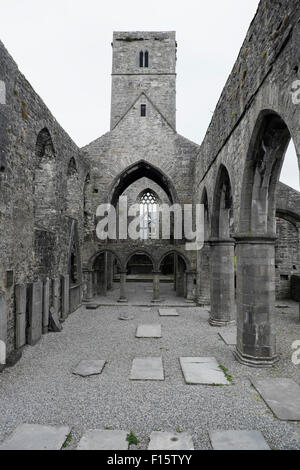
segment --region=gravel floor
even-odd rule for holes
[[[158,308],[118,307],[102,307],[96,311],[88,311],[84,307],[69,317],[65,323],[62,333],[45,335],[37,346],[25,348],[21,361],[13,368],[5,370],[0,376],[0,441],[6,438],[18,424],[25,423],[68,425],[72,427],[72,439],[68,449],[75,448],[85,430],[109,427],[116,429],[133,430],[140,442],[136,448],[146,449],[153,430],[174,431],[178,429],[192,433],[195,449],[210,449],[208,430],[236,429],[261,430],[272,449],[300,449],[300,423],[283,422],[276,419],[250,383],[250,377],[291,377],[300,385],[300,366],[293,365],[291,343],[300,338],[300,327],[296,304],[289,303],[290,309],[277,309],[274,318],[281,361],[271,370],[251,369],[239,364],[233,359],[232,347],[226,346],[219,336],[218,329],[208,326],[208,311],[198,308],[178,308],[181,317],[164,318],[158,317]],[[227,367],[234,378],[234,385],[221,387],[185,385],[179,362],[179,356],[213,356],[223,365]],[[129,377],[132,361],[136,356],[163,356],[165,375],[165,382],[130,382]],[[83,359],[104,359],[108,361],[101,376],[83,378],[72,375],[71,370]],[[160,322],[164,331],[162,339],[135,339],[135,331],[139,324]],[[128,322],[119,320],[120,313],[131,313],[135,318]]]

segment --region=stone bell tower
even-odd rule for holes
[[[176,43],[175,32],[142,32],[114,32],[113,37],[112,93],[111,110],[111,131],[135,102],[143,92],[174,129],[176,128]]]

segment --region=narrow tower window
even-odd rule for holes
[[[139,55],[139,66],[142,67],[144,66],[144,54],[142,50]]]
[[[141,115],[142,117],[146,117],[146,106],[147,105],[143,104],[141,106]]]
[[[145,60],[144,65],[147,69],[149,66],[149,54],[147,50],[145,53]]]

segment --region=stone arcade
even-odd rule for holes
[[[209,324],[220,327],[237,322],[236,360],[253,367],[270,366],[278,360],[272,325],[275,298],[300,300],[300,193],[278,182],[285,152],[292,137],[300,163],[300,105],[293,100],[293,90],[300,77],[300,6],[297,0],[287,0],[270,6],[262,0],[217,106],[203,143],[199,146],[176,133],[176,32],[114,32],[113,40],[111,131],[80,150],[60,126],[20,72],[1,42],[0,45],[0,350],[0,368],[12,365],[20,358],[25,343],[34,346],[53,325],[62,322],[84,302],[98,302],[94,297],[105,296],[115,285],[120,287],[119,301],[127,304],[130,280],[153,280],[153,302],[160,304],[160,283],[172,283],[177,296],[202,306],[211,304]],[[205,245],[199,253],[185,251],[185,241],[155,239],[149,228],[148,221],[161,203],[174,204],[202,203],[205,208]],[[100,203],[111,203],[117,207],[121,194],[144,208],[140,241],[112,240],[102,243],[96,237],[96,209]]]

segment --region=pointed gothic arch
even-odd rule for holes
[[[233,206],[232,187],[229,173],[225,165],[221,164],[218,171],[215,185],[214,194],[211,227],[211,231],[212,237],[219,238],[230,238],[233,219]]]
[[[159,168],[144,160],[141,160],[133,164],[124,170],[116,177],[111,186],[108,195],[108,202],[115,206],[117,203],[119,198],[128,187],[140,178],[146,177],[158,184],[165,192],[172,204],[178,203],[178,198],[176,190],[170,178],[161,170]]]

